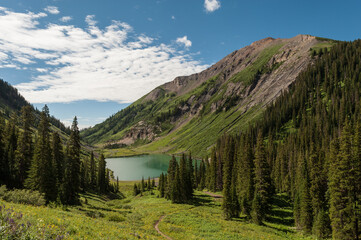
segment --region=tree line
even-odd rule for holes
[[[257,224],[262,224],[270,210],[273,195],[280,193],[286,193],[293,204],[293,211],[296,227],[306,233],[314,233],[318,238],[349,239],[359,239],[361,225],[361,79],[361,39],[353,42],[340,42],[329,50],[325,49],[319,52],[314,61],[278,99],[267,107],[261,119],[236,136],[225,135],[220,137],[209,158],[203,160],[196,175],[194,189],[206,188],[211,191],[222,191],[224,196],[222,207],[225,219],[231,219],[242,214]],[[165,196],[172,196],[173,189],[179,189],[181,174],[180,168],[172,159],[167,176],[163,177],[165,185]],[[170,197],[172,201],[179,202],[177,196],[175,201]]]
[[[81,151],[81,145],[77,120],[76,116],[72,124],[70,134],[66,143],[63,143],[61,136],[57,131],[51,131],[49,108],[45,105],[40,115],[40,120],[37,129],[33,128],[35,115],[31,106],[28,105],[21,108],[20,127],[17,127],[15,114],[6,122],[0,118],[0,184],[4,184],[9,188],[26,188],[38,191],[43,194],[47,202],[56,202],[64,204],[79,204],[79,193],[88,190],[93,190],[102,193],[110,191],[116,192],[117,190],[114,184],[110,184],[110,171],[106,168],[106,164],[103,154],[98,161],[94,156],[92,152],[89,157],[84,157]]]

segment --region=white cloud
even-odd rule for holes
[[[47,72],[47,69],[43,68],[36,68],[36,72],[37,71],[41,73],[43,73]]]
[[[188,48],[189,47],[193,46],[192,45],[192,42],[189,40],[188,40],[187,36],[185,36],[183,37],[178,38],[177,37],[176,42],[183,45]]]
[[[93,26],[97,24],[98,23],[94,20],[95,16],[96,15],[87,15],[85,19],[86,23],[91,26]]]
[[[44,10],[50,13],[51,14],[55,14],[55,15],[60,13],[57,7],[53,6],[47,6]]]
[[[62,16],[64,17],[60,18],[60,21],[64,22],[68,22],[68,21],[72,20],[72,17],[68,16]]]
[[[171,16],[171,19],[174,20],[176,19],[175,16]]]
[[[113,101],[120,102],[133,102],[156,87],[175,78],[180,75],[188,75],[202,70],[208,67],[192,59],[191,54],[187,55],[180,51],[171,44],[158,43],[158,40],[142,34],[136,34],[131,26],[124,22],[114,21],[108,26],[102,29],[96,26],[95,16],[90,15],[85,18],[89,26],[84,29],[71,25],[46,22],[46,14],[36,14],[31,12],[19,13],[4,9],[0,9],[0,28],[2,32],[0,36],[0,68],[11,68],[20,69],[25,66],[37,73],[30,81],[21,83],[16,86],[24,97],[32,103],[70,102],[81,100]],[[191,46],[191,42],[185,36],[176,41],[187,47]],[[40,25],[40,21],[47,23]]]
[[[218,0],[205,0],[204,5],[206,11],[208,12],[212,12],[220,8],[221,6],[220,1]]]

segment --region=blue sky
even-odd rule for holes
[[[87,127],[102,121],[161,84],[172,80],[179,75],[187,75],[201,71],[233,51],[265,37],[289,38],[299,34],[308,34],[341,40],[353,40],[361,37],[361,13],[361,1],[356,0],[336,1],[317,1],[251,0],[247,1],[237,0],[69,0],[1,0],[0,8],[0,78],[16,86],[26,99],[39,108],[48,103],[52,114],[69,125],[74,115],[78,115],[80,127]]]

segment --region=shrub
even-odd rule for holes
[[[6,194],[7,190],[6,186],[5,185],[1,185],[3,186],[0,186],[0,198],[1,198]]]
[[[3,196],[3,198],[5,201],[17,203],[26,204],[37,206],[42,206],[46,204],[46,202],[43,194],[42,194],[37,191],[35,191],[24,189],[22,190],[16,189],[11,191],[7,191]]]
[[[109,215],[108,214],[107,219],[110,221],[117,222],[121,222],[125,221],[124,217],[118,214],[114,213]]]

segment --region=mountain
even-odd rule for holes
[[[20,111],[22,107],[27,106],[31,106],[29,102],[27,102],[25,98],[18,92],[18,90],[5,81],[0,78],[0,110],[1,116],[7,119],[11,117],[11,114],[15,114],[16,116],[20,116]],[[70,134],[70,129],[64,126],[64,124],[53,116],[50,119],[53,129],[57,129],[57,130],[66,134]],[[37,125],[39,121],[40,117],[40,111],[32,107],[34,112],[35,120],[35,125]]]
[[[102,146],[120,146],[131,145],[143,152],[162,152],[175,153],[189,151],[197,155],[204,155],[215,143],[218,137],[224,133],[233,133],[241,131],[246,128],[248,124],[261,117],[266,106],[273,101],[294,82],[298,75],[312,63],[320,48],[328,48],[333,45],[334,41],[319,38],[308,35],[299,35],[289,39],[278,39],[268,38],[257,41],[248,46],[233,52],[209,68],[199,73],[188,76],[182,76],[160,86],[138,100],[127,108],[120,111],[103,122],[91,128],[82,131],[81,135],[85,141]]]

